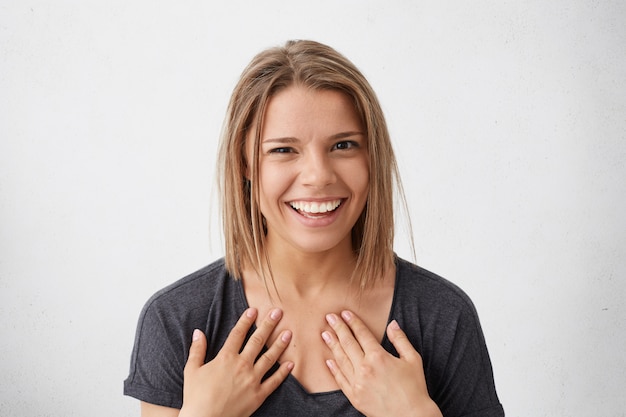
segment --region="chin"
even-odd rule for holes
[[[337,240],[323,239],[325,240],[313,241],[309,240],[306,242],[295,242],[297,243],[293,246],[298,249],[302,252],[308,254],[319,254],[340,249],[344,240]]]

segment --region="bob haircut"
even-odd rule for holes
[[[259,159],[260,139],[265,112],[269,100],[280,91],[294,85],[317,90],[334,90],[342,92],[351,99],[365,131],[369,163],[369,187],[366,205],[352,229],[352,243],[356,264],[351,280],[358,279],[361,291],[383,277],[394,262],[394,213],[393,206],[394,180],[406,208],[396,162],[383,112],[374,91],[360,71],[347,59],[329,46],[308,40],[287,41],[284,46],[267,49],[255,56],[243,72],[231,96],[223,128],[219,154],[218,172],[225,244],[225,262],[227,270],[236,279],[241,278],[244,266],[253,267],[262,277],[268,290],[265,263],[272,275],[266,250],[264,220],[259,208]],[[246,160],[246,143],[249,139],[254,141],[251,161]]]

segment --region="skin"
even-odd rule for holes
[[[261,134],[260,163],[260,206],[267,223],[266,242],[276,288],[270,285],[270,298],[255,269],[244,267],[243,282],[248,304],[255,307],[246,310],[216,357],[205,365],[206,337],[196,330],[184,373],[184,404],[181,411],[142,403],[142,416],[180,416],[184,417],[249,416],[291,374],[310,392],[342,390],[353,406],[367,416],[441,416],[440,411],[428,395],[421,357],[394,320],[386,325],[393,295],[395,270],[391,269],[377,284],[358,297],[358,283],[349,280],[355,261],[352,250],[350,232],[366,203],[369,178],[366,139],[358,117],[348,98],[336,91],[318,91],[292,86],[278,93],[269,102]],[[336,210],[324,214],[299,212],[292,207],[294,202],[338,202],[342,202]],[[400,355],[397,359],[384,350],[380,344],[385,333]],[[261,378],[276,361],[280,364],[278,371],[261,383]],[[255,322],[257,329],[240,352],[246,333]],[[268,351],[255,361],[263,346],[268,346]],[[247,152],[249,158],[252,151],[249,139]]]
[[[258,308],[264,314],[276,305],[287,313],[270,336],[271,342],[286,328],[294,331],[293,340],[279,360],[297,363],[292,374],[308,392],[325,392],[339,389],[335,379],[323,365],[332,356],[320,337],[321,332],[331,330],[324,318],[327,312],[349,308],[357,309],[355,290],[348,281],[355,263],[350,234],[367,201],[369,182],[368,154],[366,139],[359,119],[348,97],[335,91],[316,91],[293,86],[275,95],[268,104],[260,139],[259,168],[260,207],[267,224],[266,248],[270,256],[273,276],[277,291],[271,285],[272,297],[268,299],[262,280],[251,267],[243,271],[244,288],[249,304]],[[368,325],[377,332],[377,337],[382,340],[393,291],[393,278],[368,293],[366,302],[381,308],[363,310]],[[297,211],[291,206],[341,202],[337,209],[329,213],[302,213],[306,208]],[[251,158],[254,142],[251,136],[248,141],[247,157]]]
[[[311,260],[332,254],[345,255],[344,260],[352,258],[350,232],[364,208],[367,199],[369,179],[367,144],[361,124],[347,97],[335,91],[313,91],[300,87],[292,87],[274,96],[268,104],[261,138],[260,167],[260,208],[266,220],[267,228],[266,242],[268,250],[274,256],[287,259],[293,256],[305,257]],[[323,218],[307,218],[298,214],[289,203],[296,202],[330,202],[338,200],[342,202],[331,224],[326,224]],[[248,157],[251,157],[253,141],[248,140]]]

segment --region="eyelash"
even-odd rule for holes
[[[348,140],[346,141],[342,141],[338,142],[332,146],[331,150],[349,150],[355,148],[357,148],[361,145],[355,141]],[[278,148],[273,148],[268,151],[269,154],[280,154],[293,153],[294,149],[290,147],[276,147]]]
[[[356,148],[360,146],[358,142],[354,141],[351,141],[347,140],[349,141],[343,141],[339,142],[334,145],[333,146],[333,151],[334,149],[341,150],[348,150],[354,148]],[[339,148],[339,145],[348,145],[347,147]]]
[[[281,154],[285,153],[289,153],[293,152],[293,148],[287,147],[280,147],[276,148],[270,149],[268,153],[272,154],[273,153]]]

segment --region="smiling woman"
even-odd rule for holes
[[[393,180],[398,174],[385,121],[375,94],[363,76],[346,58],[327,46],[311,41],[297,41],[259,53],[245,70],[231,97],[220,151],[223,217],[227,256],[161,290],[148,301],[140,317],[125,393],[141,400],[143,416],[441,416],[504,416],[494,385],[491,364],[476,312],[469,298],[450,282],[393,255]]]
[[[315,90],[301,86],[291,86],[269,99],[260,138],[261,149],[258,162],[259,206],[265,222],[264,247],[273,263],[282,263],[303,253],[309,254],[336,251],[347,259],[353,257],[351,230],[364,209],[368,193],[368,153],[361,123],[353,105],[345,94],[334,90]],[[247,158],[252,159],[256,128],[249,134]]]
[[[264,242],[264,216],[259,209],[259,167],[263,151],[261,136],[268,121],[267,108],[272,105],[279,111],[289,111],[290,107],[280,106],[280,93],[292,87],[322,94],[336,93],[334,106],[341,106],[345,116],[347,103],[353,113],[347,116],[353,129],[331,132],[340,140],[344,134],[363,133],[362,140],[367,150],[368,172],[369,179],[367,205],[352,228],[353,249],[356,255],[356,266],[353,273],[363,287],[383,276],[394,263],[393,244],[394,229],[393,216],[393,180],[398,177],[396,164],[384,116],[376,95],[366,79],[351,62],[331,48],[314,41],[287,42],[286,47],[266,50],[255,56],[243,73],[233,92],[226,117],[225,129],[220,149],[221,190],[226,250],[225,262],[227,267],[237,278],[242,275],[243,259],[252,262],[257,270],[264,271],[261,265],[268,260]],[[295,129],[297,125],[325,124],[334,118],[334,111],[327,111],[315,118],[310,117],[307,101],[310,97],[299,97],[301,108],[298,115],[289,115],[289,126],[286,122],[274,123],[275,127]],[[304,138],[291,137],[288,132],[268,133],[264,140],[277,139],[293,141]],[[251,188],[241,187],[242,177]],[[273,146],[285,152],[284,146]]]

